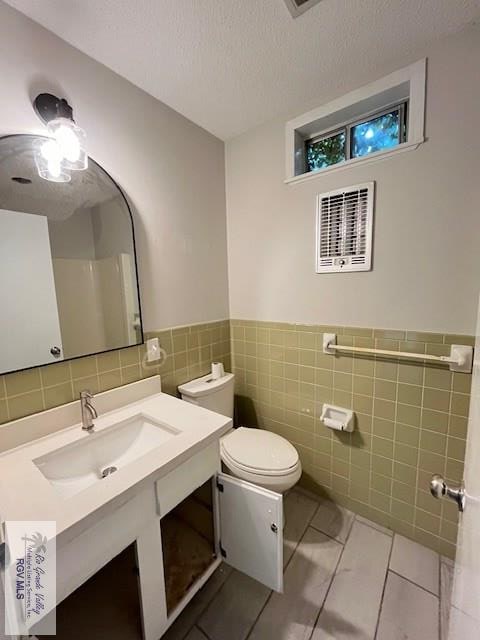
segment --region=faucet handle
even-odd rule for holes
[[[88,390],[82,390],[80,393],[80,398],[83,399],[91,399],[94,397],[92,393]]]

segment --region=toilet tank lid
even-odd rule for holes
[[[217,391],[228,385],[234,378],[234,374],[230,373],[227,373],[219,379],[213,380],[210,372],[209,374],[186,383],[179,386],[178,391],[184,396],[196,398],[208,395],[213,392]]]

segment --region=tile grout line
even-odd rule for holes
[[[40,389],[42,400],[42,405],[43,409],[41,410],[45,410],[46,406],[45,401],[45,389],[43,379],[42,369],[40,366],[39,371],[40,385]]]
[[[323,610],[332,586],[334,580],[337,574],[337,571],[345,550],[346,542],[345,545],[341,545],[342,547],[338,560],[335,566],[335,569],[332,573],[328,587],[325,593],[325,596],[320,606],[318,613],[312,626],[312,630],[307,639],[310,640],[315,632],[320,616]]]
[[[357,517],[364,517],[358,514],[354,514],[355,516],[354,520],[355,520],[360,524],[362,524],[374,530],[384,534],[393,539],[394,535],[396,535],[394,531],[391,529],[382,525],[373,526],[375,523],[370,524],[371,521],[366,518],[365,517],[363,521],[358,521]],[[378,527],[383,527],[381,528],[388,530],[386,531],[391,531],[391,535],[390,535],[384,531],[383,531]]]
[[[289,559],[283,568],[283,574],[286,570],[290,564],[295,554],[309,527],[311,527],[318,531],[311,523],[320,507],[321,503],[319,501],[311,517],[307,523],[304,529],[299,537],[299,539]],[[285,521],[286,523],[286,518]]]
[[[380,603],[375,630],[374,636],[374,640],[382,640],[377,638],[379,625],[382,611],[383,607],[385,593],[388,576],[390,570],[390,566],[394,543],[396,534],[394,534],[391,540],[391,544],[384,581]]]
[[[71,365],[71,361],[68,361],[69,380],[71,393],[72,399],[73,400],[75,399],[74,386],[73,377],[73,373]]]
[[[345,540],[345,543],[339,540],[333,536],[320,529],[313,524],[309,524],[307,528],[311,528],[315,530],[316,532],[320,533],[331,540],[335,541],[343,546],[345,546],[346,542]],[[353,517],[352,521],[352,525],[349,530],[348,535],[350,535],[350,532],[352,527],[355,520]]]
[[[417,496],[419,488],[420,466],[420,456],[422,436],[422,429],[424,409],[425,387],[425,380],[426,364],[423,368],[422,373],[421,398],[419,424],[419,436],[416,459],[416,471],[415,488],[414,505],[412,527],[412,536],[415,536],[417,525]]]
[[[450,441],[450,430],[452,419],[452,411],[454,387],[454,372],[451,376],[450,387],[450,398],[449,405],[447,429],[446,438],[446,448],[444,454],[444,477],[447,477],[447,466],[449,457],[448,453]],[[439,520],[440,518],[439,534],[439,538],[442,539],[442,526],[445,520],[447,520],[444,515],[446,510],[445,504],[442,500],[441,506]],[[457,523],[457,533],[458,529],[459,520],[457,517],[456,525]],[[465,464],[465,452],[464,455],[464,459],[463,463]],[[439,579],[441,580],[441,570]]]
[[[186,636],[183,636],[182,640],[186,640],[185,639],[192,630],[195,629],[199,632],[201,636],[205,637],[207,640],[211,640],[210,636],[207,634],[195,623],[190,629]]]
[[[352,521],[352,525],[345,540],[344,544],[340,543],[342,548],[339,557],[332,575],[322,603],[319,609],[318,613],[312,626],[312,630],[307,639],[310,640],[315,632],[320,616],[323,610],[332,586],[334,580],[337,574],[337,572],[347,544],[350,538],[351,533],[353,528],[353,524],[356,519],[355,516]]]
[[[423,586],[415,582],[411,579],[401,574],[393,569],[389,567],[389,571],[399,577],[406,581],[438,599],[439,599],[439,595],[430,590]]]
[[[398,444],[397,436],[398,414],[398,399],[400,370],[400,366],[398,364],[396,368],[395,393],[395,406],[394,417],[393,440],[393,448],[392,471],[392,479],[390,495],[390,522],[391,524],[392,514],[393,497],[395,482],[395,462],[397,458],[397,442]],[[392,550],[393,548],[393,538],[392,540]],[[382,596],[382,602],[383,600],[383,594]],[[390,563],[390,557],[389,560]]]
[[[194,627],[198,627],[203,634],[210,640],[209,636],[205,632],[198,624],[199,620],[218,593],[219,593],[229,578],[231,573],[223,582],[213,593],[212,597],[210,598],[202,609],[192,625],[182,637],[181,640],[185,640],[185,639]]]
[[[252,624],[246,636],[245,635],[245,640],[248,640],[251,636],[258,621],[261,615],[265,609],[269,602],[274,592],[271,589],[264,604],[261,608],[258,614]]]

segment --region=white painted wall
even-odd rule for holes
[[[385,74],[427,55],[429,59],[428,66],[426,129],[427,142],[414,152],[401,154],[377,163],[336,172],[296,185],[285,186],[284,125],[287,120],[301,113],[290,113],[228,142],[226,147],[229,278],[231,318],[409,329],[473,334],[480,279],[478,244],[480,233],[479,115],[480,95],[480,29],[473,27],[424,51],[412,52],[412,57],[385,68]],[[376,180],[376,200],[373,272],[348,274],[315,274],[315,197],[318,193],[371,180]]]
[[[97,259],[115,256],[121,253],[129,254],[133,255],[133,249],[130,228],[130,222],[126,213],[123,201],[119,198],[114,199],[97,205],[92,211],[92,224],[95,252],[95,256]]]
[[[96,258],[92,213],[91,209],[87,208],[76,212],[67,218],[60,220],[48,219],[48,225],[52,255],[53,258],[71,258],[90,260]]]
[[[4,90],[0,104],[0,135],[12,133],[45,133],[44,128],[32,109],[31,100],[40,92],[49,91],[67,98],[72,105],[79,124],[87,131],[89,152],[122,186],[135,210],[135,222],[145,330],[153,330],[176,325],[227,318],[228,301],[225,214],[224,147],[222,142],[166,106],[0,1],[0,76]]]

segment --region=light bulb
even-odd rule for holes
[[[40,149],[41,155],[48,161],[56,161],[59,163],[61,162],[63,155],[61,150],[59,146],[55,140],[48,140],[47,142],[43,143]]]
[[[70,118],[60,117],[52,120],[48,123],[47,128],[50,133],[54,138],[61,152],[66,168],[72,170],[85,170],[88,166],[88,157],[86,151],[86,135],[84,131],[74,123]]]
[[[62,124],[55,132],[55,138],[63,156],[70,162],[77,162],[80,155],[80,144],[78,139],[72,129]]]
[[[51,175],[51,177],[56,178],[58,178],[61,174],[61,163],[55,159],[50,159],[48,162],[48,170]]]
[[[63,156],[59,146],[55,140],[42,138],[36,142],[34,150],[34,156],[39,176],[46,180],[54,182],[69,182],[72,176],[64,165]]]

